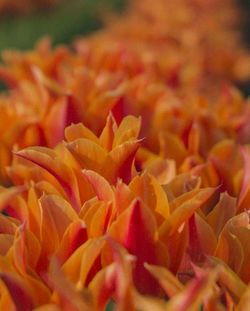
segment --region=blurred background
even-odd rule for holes
[[[244,18],[243,19],[243,23],[242,27],[243,35],[244,39],[248,45],[249,48],[250,46],[250,0],[238,0],[240,5],[242,9]]]
[[[68,44],[75,38],[80,35],[85,35],[103,27],[103,17],[107,11],[122,12],[126,7],[126,3],[130,0],[37,0],[0,0],[0,52],[5,49],[16,49],[23,50],[32,49],[39,38],[48,34],[51,36],[54,45],[61,44]],[[245,43],[250,49],[250,0],[234,0],[238,2],[242,10],[242,36]],[[249,83],[239,86],[246,95],[250,94]],[[0,89],[5,88],[0,81]]]
[[[103,26],[102,18],[106,10],[122,11],[126,6],[127,0],[37,0],[0,0],[0,51],[7,48],[29,49],[33,47],[39,37],[49,34],[53,39],[54,44],[67,43],[71,42],[73,38],[79,35],[86,34],[96,30]],[[242,31],[244,39],[250,47],[250,0],[237,0],[242,9],[243,15],[243,20]]]
[[[37,40],[42,36],[49,34],[52,38],[54,44],[70,43],[75,36],[86,34],[96,30],[103,26],[103,17],[106,10],[121,11],[126,7],[126,0],[38,0],[0,0],[0,50],[14,48],[23,50],[32,48]]]

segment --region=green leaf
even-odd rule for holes
[[[115,304],[113,300],[109,300],[108,304],[105,310],[106,311],[113,311],[115,306]]]

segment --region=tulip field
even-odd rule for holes
[[[3,49],[0,67],[0,80],[5,86],[0,95],[0,311],[250,311],[250,99],[236,87],[242,84],[250,86],[250,52],[243,42],[240,32],[241,15],[237,0],[130,0],[122,14],[106,12],[105,26],[98,31],[72,39],[70,44],[53,45],[50,36],[39,38],[33,49],[22,51],[15,49]],[[57,1],[45,1],[46,5]]]

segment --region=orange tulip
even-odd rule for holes
[[[178,0],[174,2],[161,0],[155,2],[134,0],[129,6],[127,13],[95,35],[76,41],[74,51],[66,47],[52,49],[47,38],[39,43],[33,52],[5,52],[0,75],[10,89],[8,93],[0,95],[0,184],[0,283],[0,310],[72,311],[104,310],[112,303],[115,310],[198,310],[246,310],[248,306],[250,272],[249,225],[249,103],[230,83],[249,77],[249,54],[240,43],[233,30],[237,15],[230,0],[219,1]]]

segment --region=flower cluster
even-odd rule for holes
[[[74,51],[63,45],[52,50],[48,37],[41,40],[34,51],[24,53],[9,51],[2,54],[5,62],[0,68],[0,76],[10,89],[0,96],[0,209],[0,283],[0,310],[27,311],[101,311],[112,303],[116,311],[135,310],[207,310],[247,310],[249,306],[250,286],[250,229],[249,225],[250,185],[250,102],[231,84],[249,78],[250,54],[242,45],[235,30],[236,16],[232,1],[203,0],[149,1],[133,0],[123,18],[111,17],[106,29],[88,38],[80,38],[74,45]]]

